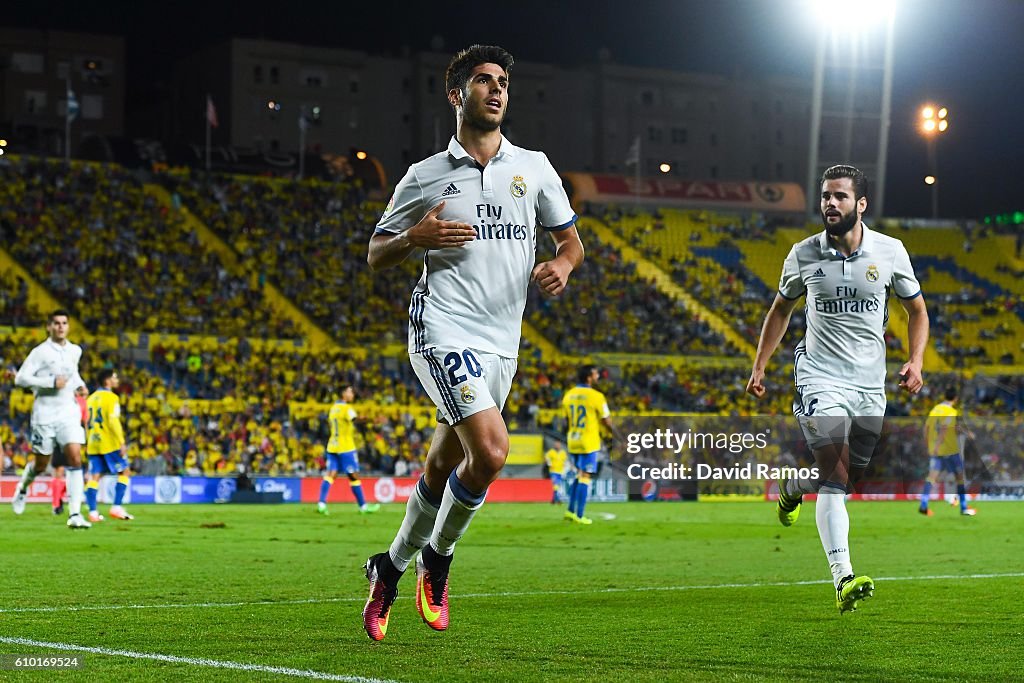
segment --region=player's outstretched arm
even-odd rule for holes
[[[40,356],[34,349],[26,359],[22,366],[18,370],[15,377],[15,385],[24,388],[37,388],[41,389],[58,388],[63,388],[63,383],[58,387],[59,378],[51,376],[37,377],[36,373],[40,367],[41,360]]]
[[[406,231],[396,234],[376,234],[370,239],[367,261],[372,270],[384,269],[400,264],[415,248],[430,249],[438,249],[462,247],[475,239],[476,233],[468,223],[440,219],[438,215],[444,208],[446,202],[443,201],[428,211],[418,223]]]
[[[752,372],[745,391],[758,398],[764,397],[766,391],[763,385],[763,380],[768,362],[780,343],[788,327],[791,315],[797,303],[797,299],[789,299],[777,294],[765,318],[758,343]]]
[[[557,296],[565,289],[571,272],[582,264],[584,257],[584,249],[575,224],[565,229],[549,232],[555,244],[555,257],[549,261],[543,262],[535,266],[531,275],[531,279],[537,282],[543,291],[550,296]]]
[[[924,353],[927,345],[929,334],[929,319],[923,295],[919,295],[911,299],[900,299],[908,315],[908,334],[910,349],[910,354],[908,362],[904,364],[900,371],[901,381],[899,386],[910,393],[915,394],[919,392],[923,386],[922,370]]]

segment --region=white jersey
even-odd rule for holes
[[[535,263],[538,226],[551,232],[572,227],[576,218],[557,174],[544,154],[519,148],[502,137],[498,153],[485,167],[481,167],[453,137],[447,149],[411,166],[396,190],[376,229],[376,233],[400,234],[417,224],[430,209],[443,201],[447,203],[438,218],[471,224],[477,233],[476,239],[462,247],[425,251],[423,272],[410,301],[409,350],[412,354],[437,346],[467,348],[511,358],[517,357],[530,276]]]
[[[888,301],[891,291],[902,299],[910,299],[922,294],[907,252],[900,240],[870,230],[862,223],[863,235],[860,247],[847,258],[830,244],[825,230],[794,245],[785,261],[779,287],[780,295],[791,301],[806,293],[806,333],[795,349],[794,371],[796,386],[817,385],[845,387],[867,392],[883,392],[886,372],[884,334],[888,321]]]
[[[68,341],[61,345],[48,338],[32,350],[15,376],[16,386],[32,389],[35,396],[31,419],[33,425],[59,424],[67,422],[81,423],[81,411],[75,399],[75,390],[85,386],[78,369],[82,351],[81,347]],[[54,388],[56,376],[65,376],[68,381],[62,389]]]

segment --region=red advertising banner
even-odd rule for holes
[[[684,208],[724,208],[784,212],[801,212],[805,210],[805,196],[802,188],[797,183],[777,182],[725,182],[712,180],[698,181],[677,180],[670,177],[634,177],[627,175],[609,175],[572,172],[564,174],[573,189],[573,203],[591,201],[601,203],[639,200],[651,204]]]
[[[548,502],[551,498],[551,482],[547,479],[499,479],[488,488],[487,502]],[[367,501],[384,503],[399,502],[406,502],[419,479],[413,478],[374,477],[361,479],[363,490]],[[355,502],[346,476],[338,476],[328,495],[328,502],[334,503]],[[322,478],[304,478],[301,484],[301,502],[306,503],[316,503],[319,499]]]
[[[45,502],[49,504],[51,502],[50,477],[37,477],[29,487],[27,502]],[[0,477],[0,502],[9,502],[14,496],[21,477],[13,476]]]

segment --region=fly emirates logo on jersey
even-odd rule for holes
[[[877,297],[873,296],[874,292],[867,292],[868,298],[858,298],[858,288],[845,286],[835,286],[836,298],[815,298],[814,306],[817,312],[830,314],[875,312],[879,310],[880,303]]]
[[[514,223],[510,221],[502,221],[503,214],[507,217],[512,212],[504,212],[502,205],[476,204],[476,211],[477,216],[473,226],[478,240],[516,240],[523,241],[529,238],[529,231],[527,226]]]

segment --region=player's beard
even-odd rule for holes
[[[840,221],[835,224],[829,224],[824,213],[822,213],[823,224],[829,235],[833,237],[841,237],[846,234],[856,226],[859,220],[857,215],[856,208],[847,214],[842,215]]]
[[[463,124],[480,131],[489,132],[496,130],[501,126],[507,110],[507,104],[502,109],[501,114],[496,121],[488,116],[485,110],[483,102],[477,102],[463,108]]]

